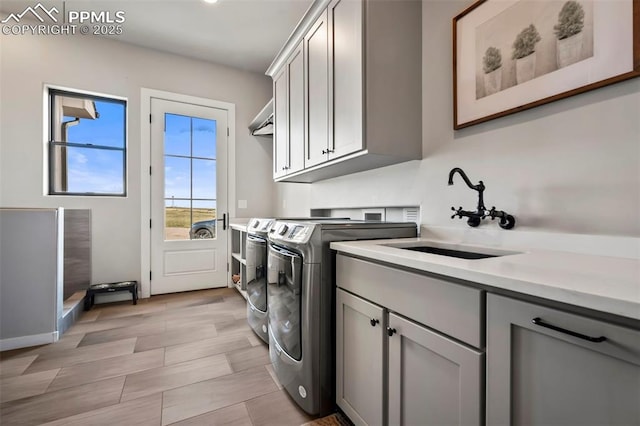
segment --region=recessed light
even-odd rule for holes
[[[218,0],[203,0],[207,3],[212,4],[217,3]]]

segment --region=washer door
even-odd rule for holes
[[[269,325],[272,335],[282,350],[295,360],[301,360],[301,294],[302,258],[297,254],[270,243],[268,253],[267,283],[268,291],[268,309]]]
[[[247,280],[246,288],[248,300],[252,307],[264,313],[267,311],[267,286],[266,282],[267,258],[267,243],[265,239],[250,235],[247,238]]]

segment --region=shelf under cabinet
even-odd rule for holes
[[[232,258],[233,258],[239,262],[244,265],[246,265],[246,260],[242,258],[241,254],[239,253],[232,253]]]

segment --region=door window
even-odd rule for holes
[[[164,145],[165,189],[165,240],[215,239],[217,227],[216,202],[217,185],[216,178],[216,121],[212,120],[175,114],[165,113]]]

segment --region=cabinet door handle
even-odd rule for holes
[[[322,152],[323,155],[328,153],[328,151],[323,149]]]
[[[379,322],[379,320],[374,318],[370,319],[370,322],[371,326],[375,327]]]
[[[599,343],[606,341],[608,339],[604,336],[596,337],[592,337],[556,326],[544,322],[541,318],[537,317],[532,319],[532,323],[539,326],[550,329],[582,339],[590,342]]]
[[[394,328],[387,327],[387,333],[390,338],[392,336],[398,331]]]

